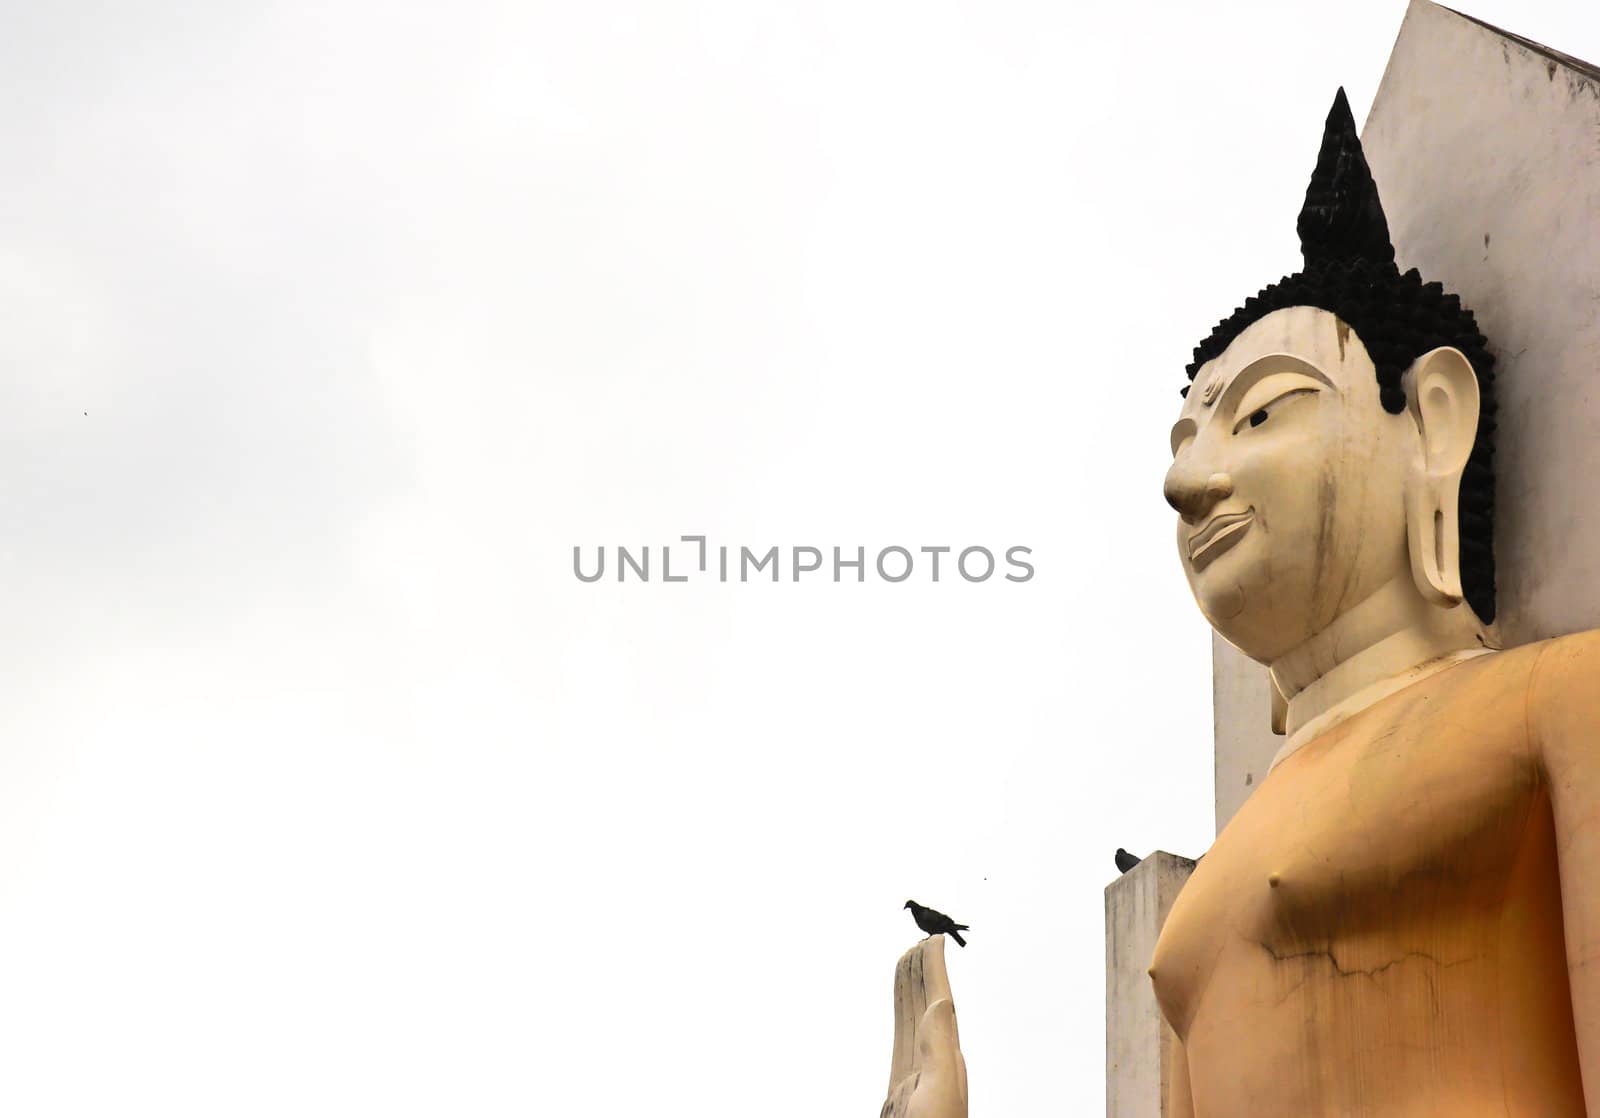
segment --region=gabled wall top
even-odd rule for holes
[[[1444,10],[1478,25],[1497,35],[1549,60],[1594,80],[1600,81],[1600,67],[1502,29],[1470,15],[1446,7]]]

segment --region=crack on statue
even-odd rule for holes
[[[1448,969],[1473,962],[1475,957],[1447,961],[1425,951],[1409,950],[1399,957],[1370,968],[1348,967],[1341,963],[1330,948],[1316,948],[1303,951],[1281,953],[1265,940],[1251,939],[1251,943],[1261,948],[1277,963],[1286,963],[1298,960],[1326,959],[1336,975],[1342,978],[1365,977],[1376,980],[1379,975],[1414,959],[1423,959],[1433,964],[1436,969]]]

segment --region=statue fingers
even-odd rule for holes
[[[888,1094],[879,1118],[967,1118],[966,1073],[945,962],[943,936],[935,936],[921,942],[903,954],[897,964],[895,982],[895,1043]]]
[[[921,977],[925,1006],[930,1006],[940,1000],[953,1000],[946,966],[945,949],[946,937],[942,935],[930,936],[919,945],[921,960]]]
[[[894,1001],[895,1027],[890,1080],[890,1093],[912,1072],[915,1063],[917,1030],[928,1005],[922,979],[919,945],[904,953],[897,962],[894,983]]]

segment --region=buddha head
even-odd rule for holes
[[[1173,462],[1164,482],[1165,497],[1178,513],[1179,555],[1196,600],[1215,630],[1250,657],[1268,664],[1308,641],[1384,588],[1421,608],[1464,613],[1480,630],[1494,620],[1492,430],[1492,361],[1472,314],[1438,285],[1397,269],[1383,211],[1342,89],[1335,98],[1298,226],[1305,266],[1247,300],[1196,347],[1180,415],[1172,431]]]

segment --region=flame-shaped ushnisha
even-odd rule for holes
[[[1337,261],[1364,260],[1379,264],[1393,264],[1395,255],[1375,181],[1368,166],[1346,95],[1341,86],[1327,115],[1322,143],[1296,226],[1307,269]]]

